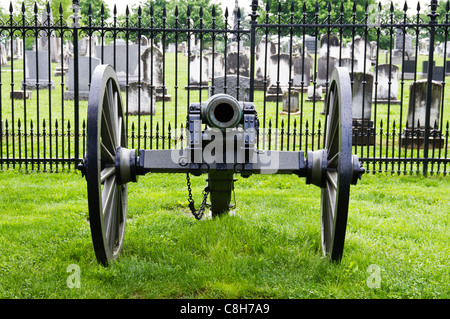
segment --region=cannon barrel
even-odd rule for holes
[[[227,94],[217,94],[210,97],[206,102],[202,103],[201,110],[202,122],[208,126],[224,130],[228,128],[233,128],[237,126],[242,121],[243,117],[243,103],[238,101],[233,97]]]

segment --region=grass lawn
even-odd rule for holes
[[[196,221],[189,213],[185,175],[152,174],[141,177],[138,183],[129,185],[128,216],[123,255],[117,262],[106,268],[96,263],[89,230],[85,180],[77,173],[42,174],[5,171],[0,174],[0,298],[300,298],[432,298],[445,299],[450,297],[450,200],[450,181],[448,177],[394,176],[382,174],[364,176],[358,185],[352,188],[344,258],[340,264],[330,263],[320,255],[320,189],[294,176],[253,176],[248,179],[238,178],[236,185],[237,208],[235,216],[225,216],[211,220]],[[205,176],[192,178],[194,197],[198,204],[205,181]],[[79,288],[69,288],[74,274],[79,274]]]

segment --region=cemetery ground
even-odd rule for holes
[[[123,253],[118,261],[107,267],[100,266],[95,259],[89,227],[85,179],[78,173],[63,172],[55,174],[25,173],[10,170],[0,173],[0,298],[261,298],[376,298],[386,299],[427,298],[448,299],[450,295],[449,240],[450,235],[449,200],[450,180],[446,177],[401,176],[386,174],[367,175],[351,190],[349,217],[343,258],[340,264],[328,262],[320,252],[320,189],[295,176],[255,175],[247,179],[239,178],[236,184],[236,215],[198,221],[189,213],[185,175],[152,174],[140,177],[139,183],[129,184],[128,211]],[[205,176],[192,179],[194,198],[198,204],[205,181]],[[79,280],[74,280],[75,269]],[[73,286],[78,281],[79,289]]]
[[[64,91],[68,81],[66,78],[52,76],[55,86],[55,90],[32,90],[32,100],[10,100],[11,81],[15,90],[20,90],[20,84],[23,79],[23,60],[16,60],[13,65],[15,70],[11,73],[11,67],[3,67],[0,80],[2,101],[1,112],[5,133],[5,125],[8,120],[9,137],[2,140],[2,158],[12,157],[31,158],[48,158],[57,154],[59,158],[71,158],[74,154],[68,154],[68,147],[73,153],[74,147],[74,100],[64,100]],[[169,144],[173,147],[175,141],[169,139],[169,132],[173,137],[175,129],[185,125],[187,107],[193,102],[204,101],[208,98],[208,90],[184,90],[187,85],[187,57],[178,52],[176,61],[174,53],[166,53],[165,61],[166,85],[171,101],[157,101],[155,115],[126,115],[130,139],[129,145],[134,148],[167,148]],[[259,148],[269,149],[269,127],[271,128],[270,149],[297,150],[321,149],[325,123],[325,116],[320,113],[324,108],[324,101],[307,102],[307,93],[303,92],[303,101],[300,106],[301,115],[280,115],[283,109],[282,98],[277,102],[264,101],[264,91],[255,91],[255,102],[261,127],[265,128],[265,141],[261,136]],[[410,162],[406,159],[422,157],[423,149],[400,147],[400,137],[406,124],[409,99],[409,85],[413,80],[404,80],[403,84],[399,83],[399,100],[402,95],[402,109],[399,104],[372,104],[372,117],[376,133],[374,145],[354,146],[354,152],[361,158],[395,157],[407,160],[393,164],[370,162],[365,166],[371,171],[402,172],[421,172],[421,164]],[[446,125],[450,119],[450,100],[446,98],[450,93],[450,87],[445,85],[443,112],[440,116],[443,124],[442,135],[446,134]],[[87,117],[87,100],[79,102],[80,122],[78,132],[83,135],[83,120]],[[441,157],[450,150],[436,147],[434,151],[429,153],[431,157]],[[418,55],[417,65],[419,69],[426,56]],[[431,171],[443,171],[442,166],[435,163]],[[436,66],[444,65],[443,58],[436,56]],[[80,138],[80,150],[83,151],[83,138]],[[125,91],[122,99],[126,105]],[[386,62],[380,55],[380,63]],[[57,64],[53,62],[52,69],[56,68]],[[32,144],[30,135],[35,136]],[[20,138],[16,136],[20,129]]]

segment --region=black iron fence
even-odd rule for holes
[[[105,7],[83,10],[83,2],[73,1],[70,18],[63,18],[67,9],[60,6],[54,13],[49,6],[11,6],[0,11],[0,53],[1,59],[0,88],[0,169],[14,168],[51,171],[75,167],[83,156],[85,149],[87,102],[92,72],[98,64],[109,63],[115,68],[123,93],[129,142],[133,148],[172,148],[176,144],[174,130],[183,129],[189,103],[207,100],[210,95],[221,92],[230,94],[241,100],[255,101],[260,124],[258,147],[265,149],[296,150],[315,150],[323,147],[323,134],[325,127],[324,104],[332,71],[335,66],[347,67],[352,80],[354,149],[369,172],[422,173],[446,174],[449,161],[449,121],[446,79],[450,72],[449,3],[433,1],[424,8],[395,7],[392,3],[385,7],[373,2],[299,2],[253,1],[250,8],[230,8],[223,11],[220,6],[192,7],[180,2],[172,10],[145,4],[121,14],[114,8],[110,14]]]

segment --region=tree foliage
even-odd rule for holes
[[[110,11],[108,5],[101,0],[84,0],[79,2],[80,7],[81,23],[83,25],[89,25],[90,23],[93,25],[101,25],[102,21],[106,21],[111,16]]]
[[[129,25],[144,28],[156,27],[175,28],[209,28],[212,24],[213,20],[213,16],[218,17],[222,16],[222,11],[219,5],[210,3],[210,0],[192,0],[188,1],[178,0],[147,0],[140,5],[132,7],[128,16],[121,15],[119,18],[120,23],[124,24],[128,21]],[[166,41],[173,42],[176,34],[168,32],[164,34]],[[161,32],[152,35],[157,40],[162,37]],[[177,40],[182,40],[182,34]],[[191,22],[187,20],[190,18]]]

